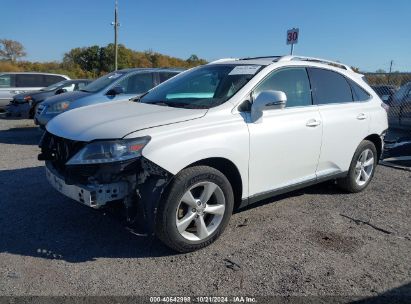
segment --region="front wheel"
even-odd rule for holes
[[[206,166],[198,166],[185,169],[178,174],[175,178],[166,197],[160,205],[156,223],[156,233],[159,239],[172,249],[181,252],[190,252],[207,246],[216,240],[224,230],[228,223],[233,209],[234,201],[232,188],[226,177],[219,171],[213,168]]]
[[[377,157],[377,151],[375,145],[371,141],[365,140],[360,143],[360,144],[355,152],[350,166],[349,171],[346,177],[337,181],[339,186],[343,189],[349,192],[354,193],[359,192],[365,189],[369,184],[373,177],[378,160]]]

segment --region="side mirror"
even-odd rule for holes
[[[67,90],[63,88],[59,88],[61,89],[56,90],[55,95],[59,95],[60,94],[68,92],[67,91]]]
[[[251,108],[251,117],[253,122],[259,122],[263,115],[263,111],[267,109],[284,109],[286,105],[287,98],[285,93],[281,91],[274,91],[268,90],[270,91],[264,91],[260,92],[253,102]]]
[[[124,93],[124,91],[123,87],[119,86],[117,86],[109,90],[106,94],[106,95],[110,96],[114,96]]]

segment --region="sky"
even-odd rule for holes
[[[209,61],[229,57],[245,57],[289,54],[291,47],[286,45],[286,30],[297,26],[300,30],[299,40],[294,49],[294,55],[319,57],[342,62],[369,72],[379,69],[388,70],[392,59],[394,71],[411,71],[411,0],[313,0],[307,1],[247,0],[118,0],[120,21],[119,42],[132,49],[140,51],[151,50],[185,59],[194,54]],[[97,45],[104,45],[113,42],[114,36],[111,24],[114,18],[114,0],[0,0],[1,13],[0,24],[0,39],[10,39],[19,41],[25,46],[28,56],[24,59],[34,61],[60,61],[70,48]]]

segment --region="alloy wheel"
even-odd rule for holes
[[[355,169],[355,180],[357,184],[357,185],[362,186],[367,183],[371,176],[374,169],[374,155],[371,149],[365,149],[360,155],[357,161]]]
[[[178,205],[176,212],[176,226],[179,233],[186,239],[192,241],[200,241],[205,239],[211,235],[219,226],[223,219],[226,206],[224,194],[221,188],[216,184],[209,181],[197,183],[188,189],[182,197]]]

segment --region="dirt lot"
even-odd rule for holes
[[[377,296],[383,294],[399,294],[411,296],[411,172],[380,166],[370,187],[361,194],[345,194],[336,189],[332,183],[321,184],[264,202],[255,207],[233,215],[229,226],[219,241],[204,250],[188,254],[175,254],[154,239],[133,235],[111,217],[83,206],[60,195],[47,184],[42,163],[36,160],[40,133],[29,120],[0,120],[0,295],[242,295],[340,295]]]

